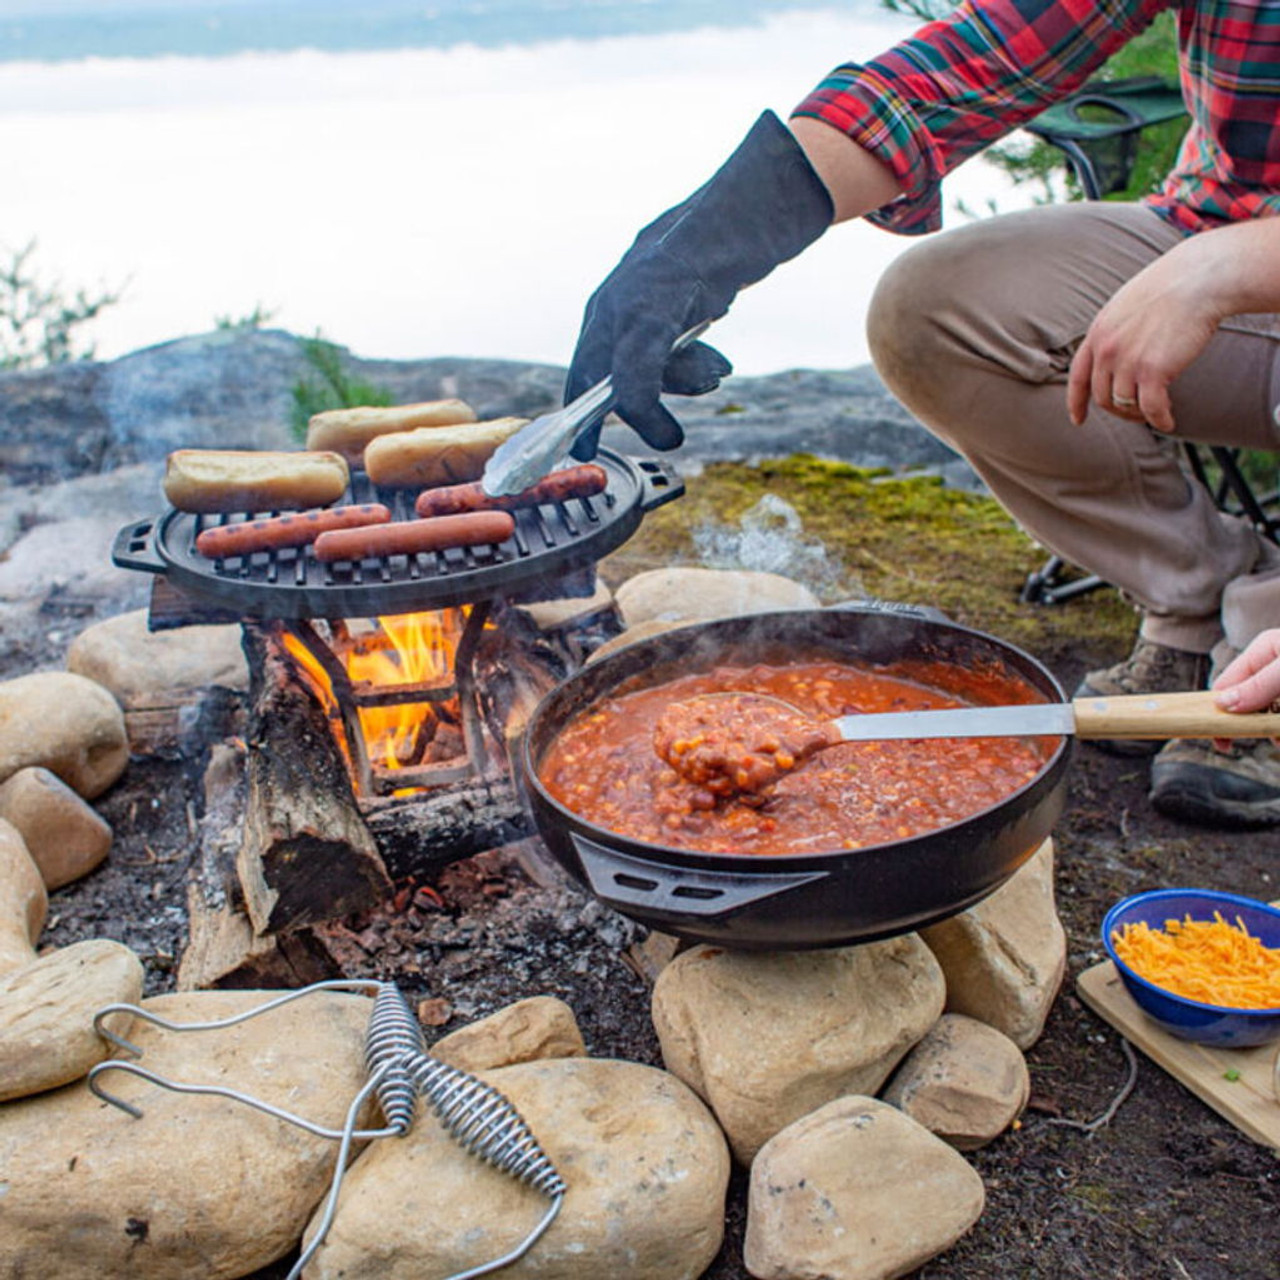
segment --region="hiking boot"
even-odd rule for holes
[[[1207,686],[1210,669],[1210,655],[1175,649],[1139,637],[1129,658],[1113,666],[1085,674],[1073,697],[1112,696],[1201,690]],[[1156,754],[1166,744],[1159,740],[1124,740],[1094,739],[1091,744],[1118,756],[1148,756]]]
[[[1188,739],[1170,742],[1152,762],[1150,800],[1156,809],[1167,816],[1208,826],[1238,828],[1280,824],[1280,749],[1268,739],[1237,739],[1226,752],[1217,750],[1210,741]]]

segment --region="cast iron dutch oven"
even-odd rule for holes
[[[696,624],[633,643],[587,666],[543,697],[529,723],[521,751],[524,782],[540,836],[566,870],[603,902],[646,926],[687,939],[755,950],[793,950],[841,946],[894,936],[943,920],[983,899],[1006,881],[1049,835],[1064,806],[1071,740],[1062,738],[1033,779],[1006,799],[955,824],[912,838],[863,848],[788,856],[758,856],[693,852],[627,837],[586,821],[554,799],[539,780],[539,766],[558,734],[579,712],[633,680],[649,685],[728,662],[779,662],[814,657],[879,664],[915,658],[971,666],[992,664],[1025,680],[1048,701],[1063,701],[1064,693],[1051,674],[1028,654],[991,636],[911,611],[859,607],[777,612]]]

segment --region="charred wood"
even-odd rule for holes
[[[237,865],[247,912],[256,934],[277,933],[371,908],[391,894],[390,882],[376,843],[357,806],[348,771],[334,741],[326,713],[294,667],[277,625],[245,622],[243,643],[250,673],[247,773],[248,784],[244,834]]]
[[[366,820],[393,880],[435,871],[456,861],[528,836],[533,828],[532,820],[508,778],[490,776],[439,787],[399,802],[391,800],[368,810]]]

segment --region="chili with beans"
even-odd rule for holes
[[[718,797],[757,794],[819,750],[839,740],[838,736],[791,706],[759,693],[736,692],[701,696],[671,703],[659,718],[654,730],[654,750],[681,778],[701,786]]]
[[[950,825],[1004,800],[1038,774],[1060,740],[1056,737],[951,739],[838,743],[830,746],[754,795],[724,797],[680,775],[655,752],[655,726],[668,704],[710,693],[745,691],[772,694],[819,722],[852,713],[1035,702],[1044,698],[1022,680],[1010,674],[913,661],[885,669],[816,660],[775,666],[721,667],[647,687],[624,687],[578,715],[553,742],[540,766],[541,781],[555,799],[588,821],[630,838],[701,852],[765,855],[801,854],[850,849],[911,838]]]

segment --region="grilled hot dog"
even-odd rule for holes
[[[384,524],[391,520],[391,511],[383,504],[367,504],[313,510],[264,519],[212,527],[201,532],[196,538],[196,550],[212,560],[305,545],[315,541],[321,533],[332,530]]]
[[[314,550],[317,559],[325,562],[350,561],[395,555],[437,551],[460,547],[499,543],[511,536],[515,527],[514,519],[508,512],[484,511],[444,516],[322,533],[316,540]]]
[[[508,511],[536,506],[545,503],[563,502],[576,497],[590,497],[602,492],[607,487],[608,477],[603,467],[592,462],[566,468],[550,474],[523,491],[512,495],[491,496],[485,493],[480,482],[426,489],[416,499],[415,508],[419,516],[428,517],[484,510],[499,510]]]

